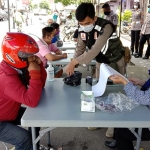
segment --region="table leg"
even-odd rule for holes
[[[35,143],[34,142],[36,139],[36,134],[35,127],[33,127],[31,128],[32,134],[32,142]],[[33,143],[33,150],[37,150],[37,146],[38,145],[34,144]]]
[[[51,147],[50,138],[50,131],[47,132],[48,138],[48,147]]]
[[[139,150],[140,149],[140,145],[142,132],[142,128],[139,128],[138,131],[139,138],[137,138],[136,146],[136,150]]]

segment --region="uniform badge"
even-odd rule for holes
[[[96,41],[97,37],[97,32],[94,32],[94,38]]]
[[[86,40],[86,34],[85,33],[81,33],[81,38],[82,40]]]

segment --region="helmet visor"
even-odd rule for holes
[[[29,36],[28,36],[24,45],[18,52],[18,56],[21,58],[27,58],[32,56],[38,52],[39,50],[39,48],[37,44],[33,38]]]

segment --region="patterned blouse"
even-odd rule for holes
[[[150,87],[148,90],[144,91],[142,91],[136,86],[131,82],[128,82],[127,86],[126,84],[124,88],[124,89],[127,96],[131,98],[137,102],[142,105],[149,105],[149,109],[150,107]]]

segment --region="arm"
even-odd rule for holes
[[[57,55],[62,55],[62,51],[58,49],[55,51],[56,56]]]
[[[144,21],[144,13],[141,11],[140,15],[141,13],[141,25],[143,25]]]
[[[45,68],[43,67],[43,63],[41,63],[40,66],[40,68],[41,80],[43,84],[43,88],[44,88],[47,75]]]
[[[59,55],[48,53],[50,54],[46,54],[45,56],[47,60],[52,61],[59,60],[65,58],[67,58],[67,54],[65,53],[61,54],[63,55]]]
[[[109,78],[115,83],[120,83],[125,85],[124,89],[127,96],[133,99],[140,104],[145,105],[150,105],[150,87],[149,89],[145,91],[141,91],[136,85],[138,85],[143,86],[145,82],[145,81],[137,79],[131,78],[129,83],[128,81],[127,81],[122,77],[118,75],[114,75]]]
[[[28,68],[30,79],[29,78],[29,83],[28,90],[23,84],[20,79],[18,75],[13,76],[9,77],[8,78],[9,82],[8,83],[5,87],[4,91],[4,95],[9,99],[13,101],[17,101],[18,102],[26,105],[31,107],[35,107],[37,106],[40,99],[40,97],[42,93],[43,84],[41,80],[40,66],[34,62],[33,62],[31,63],[30,63]],[[9,90],[9,94],[8,92]]]

